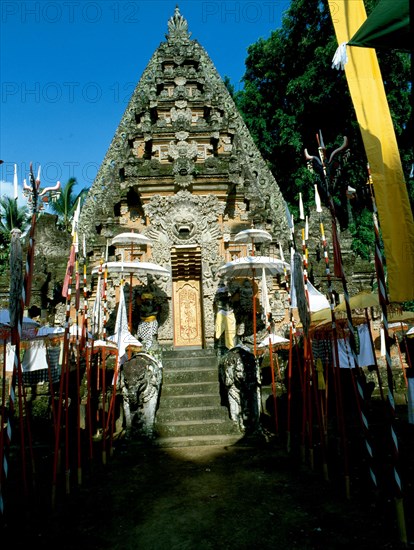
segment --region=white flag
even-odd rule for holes
[[[302,193],[299,193],[299,213],[300,219],[304,220],[305,218],[304,212],[304,208],[302,198]]]
[[[271,311],[268,293],[267,285],[266,280],[265,270],[263,267],[262,272],[261,297],[262,315],[266,328],[268,328],[269,324],[269,318]]]
[[[92,331],[94,335],[101,333],[103,326],[103,310],[101,300],[101,276],[99,273],[97,283],[96,296],[92,312]]]
[[[18,198],[18,183],[17,170],[17,166],[18,165],[14,164],[14,178],[13,182],[14,186],[14,199],[17,200]]]
[[[316,183],[314,186],[315,190],[315,195],[316,211],[319,213],[323,212],[322,211],[321,202],[317,187]]]

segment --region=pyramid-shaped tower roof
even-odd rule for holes
[[[134,226],[141,230],[150,223],[151,204],[156,206],[158,197],[181,196],[181,207],[189,197],[214,196],[220,205],[217,210],[228,225],[223,230],[229,234],[234,226],[238,229],[253,225],[270,230],[276,241],[287,241],[288,233],[284,199],[274,178],[260,154],[227,89],[207,53],[199,43],[191,38],[187,22],[177,7],[174,14],[169,20],[166,38],[155,51],[135,89],[84,204],[80,220],[80,233],[85,235],[88,244],[96,249],[104,244],[105,240],[120,232],[119,225]]]

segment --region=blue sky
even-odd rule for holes
[[[164,0],[148,1],[90,0],[41,0],[13,1],[3,0],[0,4],[1,27],[0,44],[0,160],[0,195],[11,193],[14,166],[16,162],[20,189],[32,161],[36,171],[39,164],[42,168],[42,187],[53,185],[59,180],[64,183],[72,176],[77,178],[79,188],[91,185],[128,103],[130,97],[154,51],[165,38],[168,19],[173,15],[177,2]],[[244,73],[247,48],[261,37],[268,38],[272,31],[280,27],[283,12],[289,7],[289,0],[263,1],[197,1],[181,0],[178,4],[182,14],[187,20],[191,34],[206,50],[222,77],[228,76],[237,89]]]

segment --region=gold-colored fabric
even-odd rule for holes
[[[326,386],[324,376],[324,371],[322,361],[319,357],[316,361],[317,380],[318,386],[318,390],[325,390]]]
[[[147,317],[141,317],[141,320],[145,322],[152,322],[156,320],[157,316],[155,315],[151,315]]]
[[[235,346],[236,324],[235,314],[231,311],[227,311],[219,310],[216,317],[215,334],[216,339],[220,338],[220,336],[225,332],[225,345],[227,349],[231,349]]]
[[[345,66],[345,72],[361,132],[373,182],[387,266],[388,294],[391,301],[400,302],[414,299],[414,224],[394,129],[375,50],[371,48],[346,46],[348,61]],[[330,11],[336,34],[338,45],[348,42],[365,20],[366,14],[363,0],[336,0],[329,3]]]

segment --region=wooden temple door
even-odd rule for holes
[[[203,347],[204,340],[203,327],[202,286],[201,251],[199,247],[178,246],[172,248],[171,256],[173,291],[172,303],[173,307],[174,339],[174,347]]]

